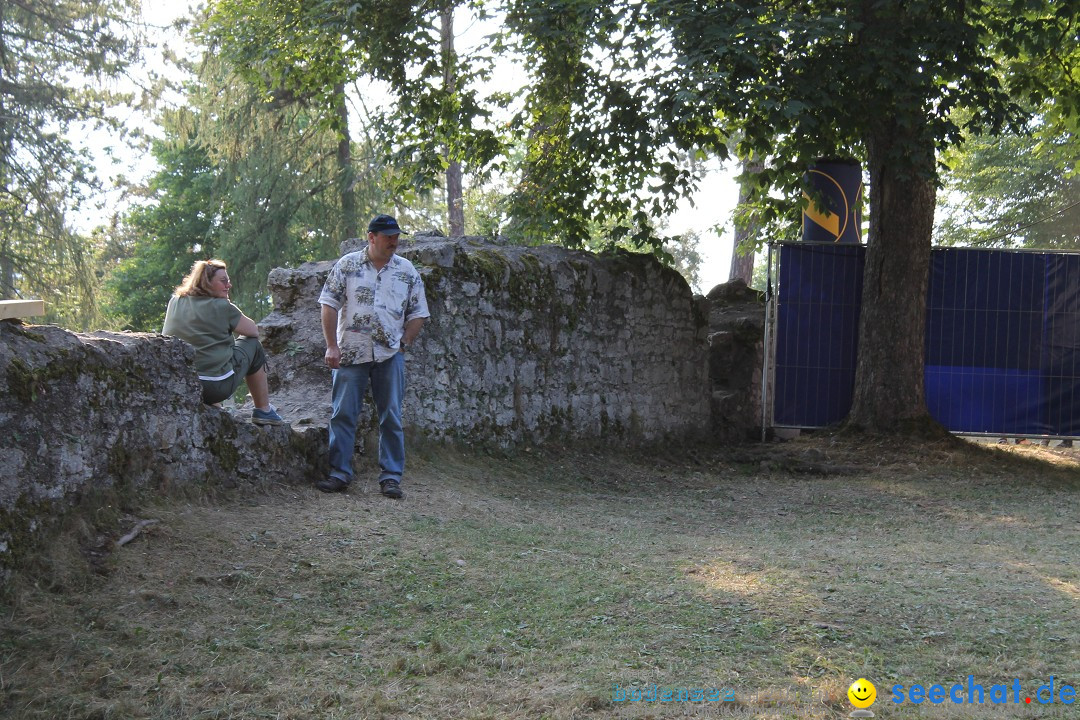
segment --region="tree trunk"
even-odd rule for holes
[[[932,175],[934,159],[933,143],[915,137],[888,123],[872,131],[867,140],[870,177],[870,223],[864,273],[854,394],[847,426],[871,432],[918,432],[935,426],[926,407],[924,385],[926,301],[932,232],[936,197]],[[897,172],[898,163],[888,161],[904,151],[916,172]],[[912,160],[911,154],[921,148],[921,157]]]
[[[461,162],[451,157],[450,148],[447,148],[446,192],[450,238],[464,236],[464,220],[462,174]],[[448,4],[441,12],[441,32],[444,75],[444,89],[448,95],[456,93],[456,76],[453,27],[453,6]]]
[[[358,237],[358,229],[353,170],[351,160],[351,137],[348,124],[348,112],[344,84],[336,84],[334,91],[335,101],[337,105],[336,110],[340,123],[337,159],[341,183],[341,203],[343,223],[344,238],[353,238]]]
[[[446,174],[447,198],[448,205],[449,237],[459,237],[464,236],[465,232],[463,201],[463,191],[462,168],[460,162],[450,161]]]
[[[0,249],[0,299],[7,300],[16,299],[17,295],[14,284],[15,276],[13,260],[6,247]]]
[[[729,280],[742,279],[749,287],[752,283],[755,251],[748,244],[758,231],[758,225],[751,215],[742,212],[750,196],[745,184],[741,184],[736,212],[735,231],[729,276]],[[763,168],[762,162],[743,159],[741,163],[743,173],[759,173]]]

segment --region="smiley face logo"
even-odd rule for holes
[[[876,701],[876,688],[872,683],[863,678],[859,678],[848,688],[848,697],[853,706],[862,709],[869,708]]]

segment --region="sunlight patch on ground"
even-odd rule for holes
[[[1050,576],[1043,576],[1043,580],[1049,585],[1070,598],[1075,601],[1080,601],[1080,588],[1074,583],[1066,581]]]
[[[713,593],[738,595],[742,597],[751,598],[759,596],[767,591],[763,582],[763,574],[759,572],[749,573],[739,571],[733,563],[722,561],[715,561],[707,565],[693,568],[688,571],[691,580],[699,583]]]

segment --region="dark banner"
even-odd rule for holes
[[[818,161],[811,166],[806,177],[807,182],[824,206],[818,204],[809,195],[803,193],[807,204],[803,211],[803,225],[802,240],[808,242],[861,243],[862,201],[862,170],[859,163],[852,161]]]

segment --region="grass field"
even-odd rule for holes
[[[1080,452],[964,443],[903,444],[816,436],[781,444],[644,453],[535,450],[501,458],[434,448],[412,453],[404,501],[387,501],[369,476],[344,495],[325,495],[307,486],[277,487],[266,493],[145,501],[111,524],[113,540],[141,519],[157,520],[122,548],[95,534],[84,521],[43,550],[41,558],[8,589],[0,607],[0,716],[7,718],[610,718],[633,717],[841,718],[853,711],[846,688],[862,676],[878,687],[874,717],[1075,717],[1080,705],[1024,703],[1044,682],[1080,688]],[[985,704],[892,703],[892,686],[968,684],[968,675],[986,690]],[[655,686],[660,690],[714,689],[726,700],[688,702],[622,701]],[[1010,705],[991,704],[991,687],[1008,683]],[[1021,682],[1020,704],[1012,703],[1014,679]]]

